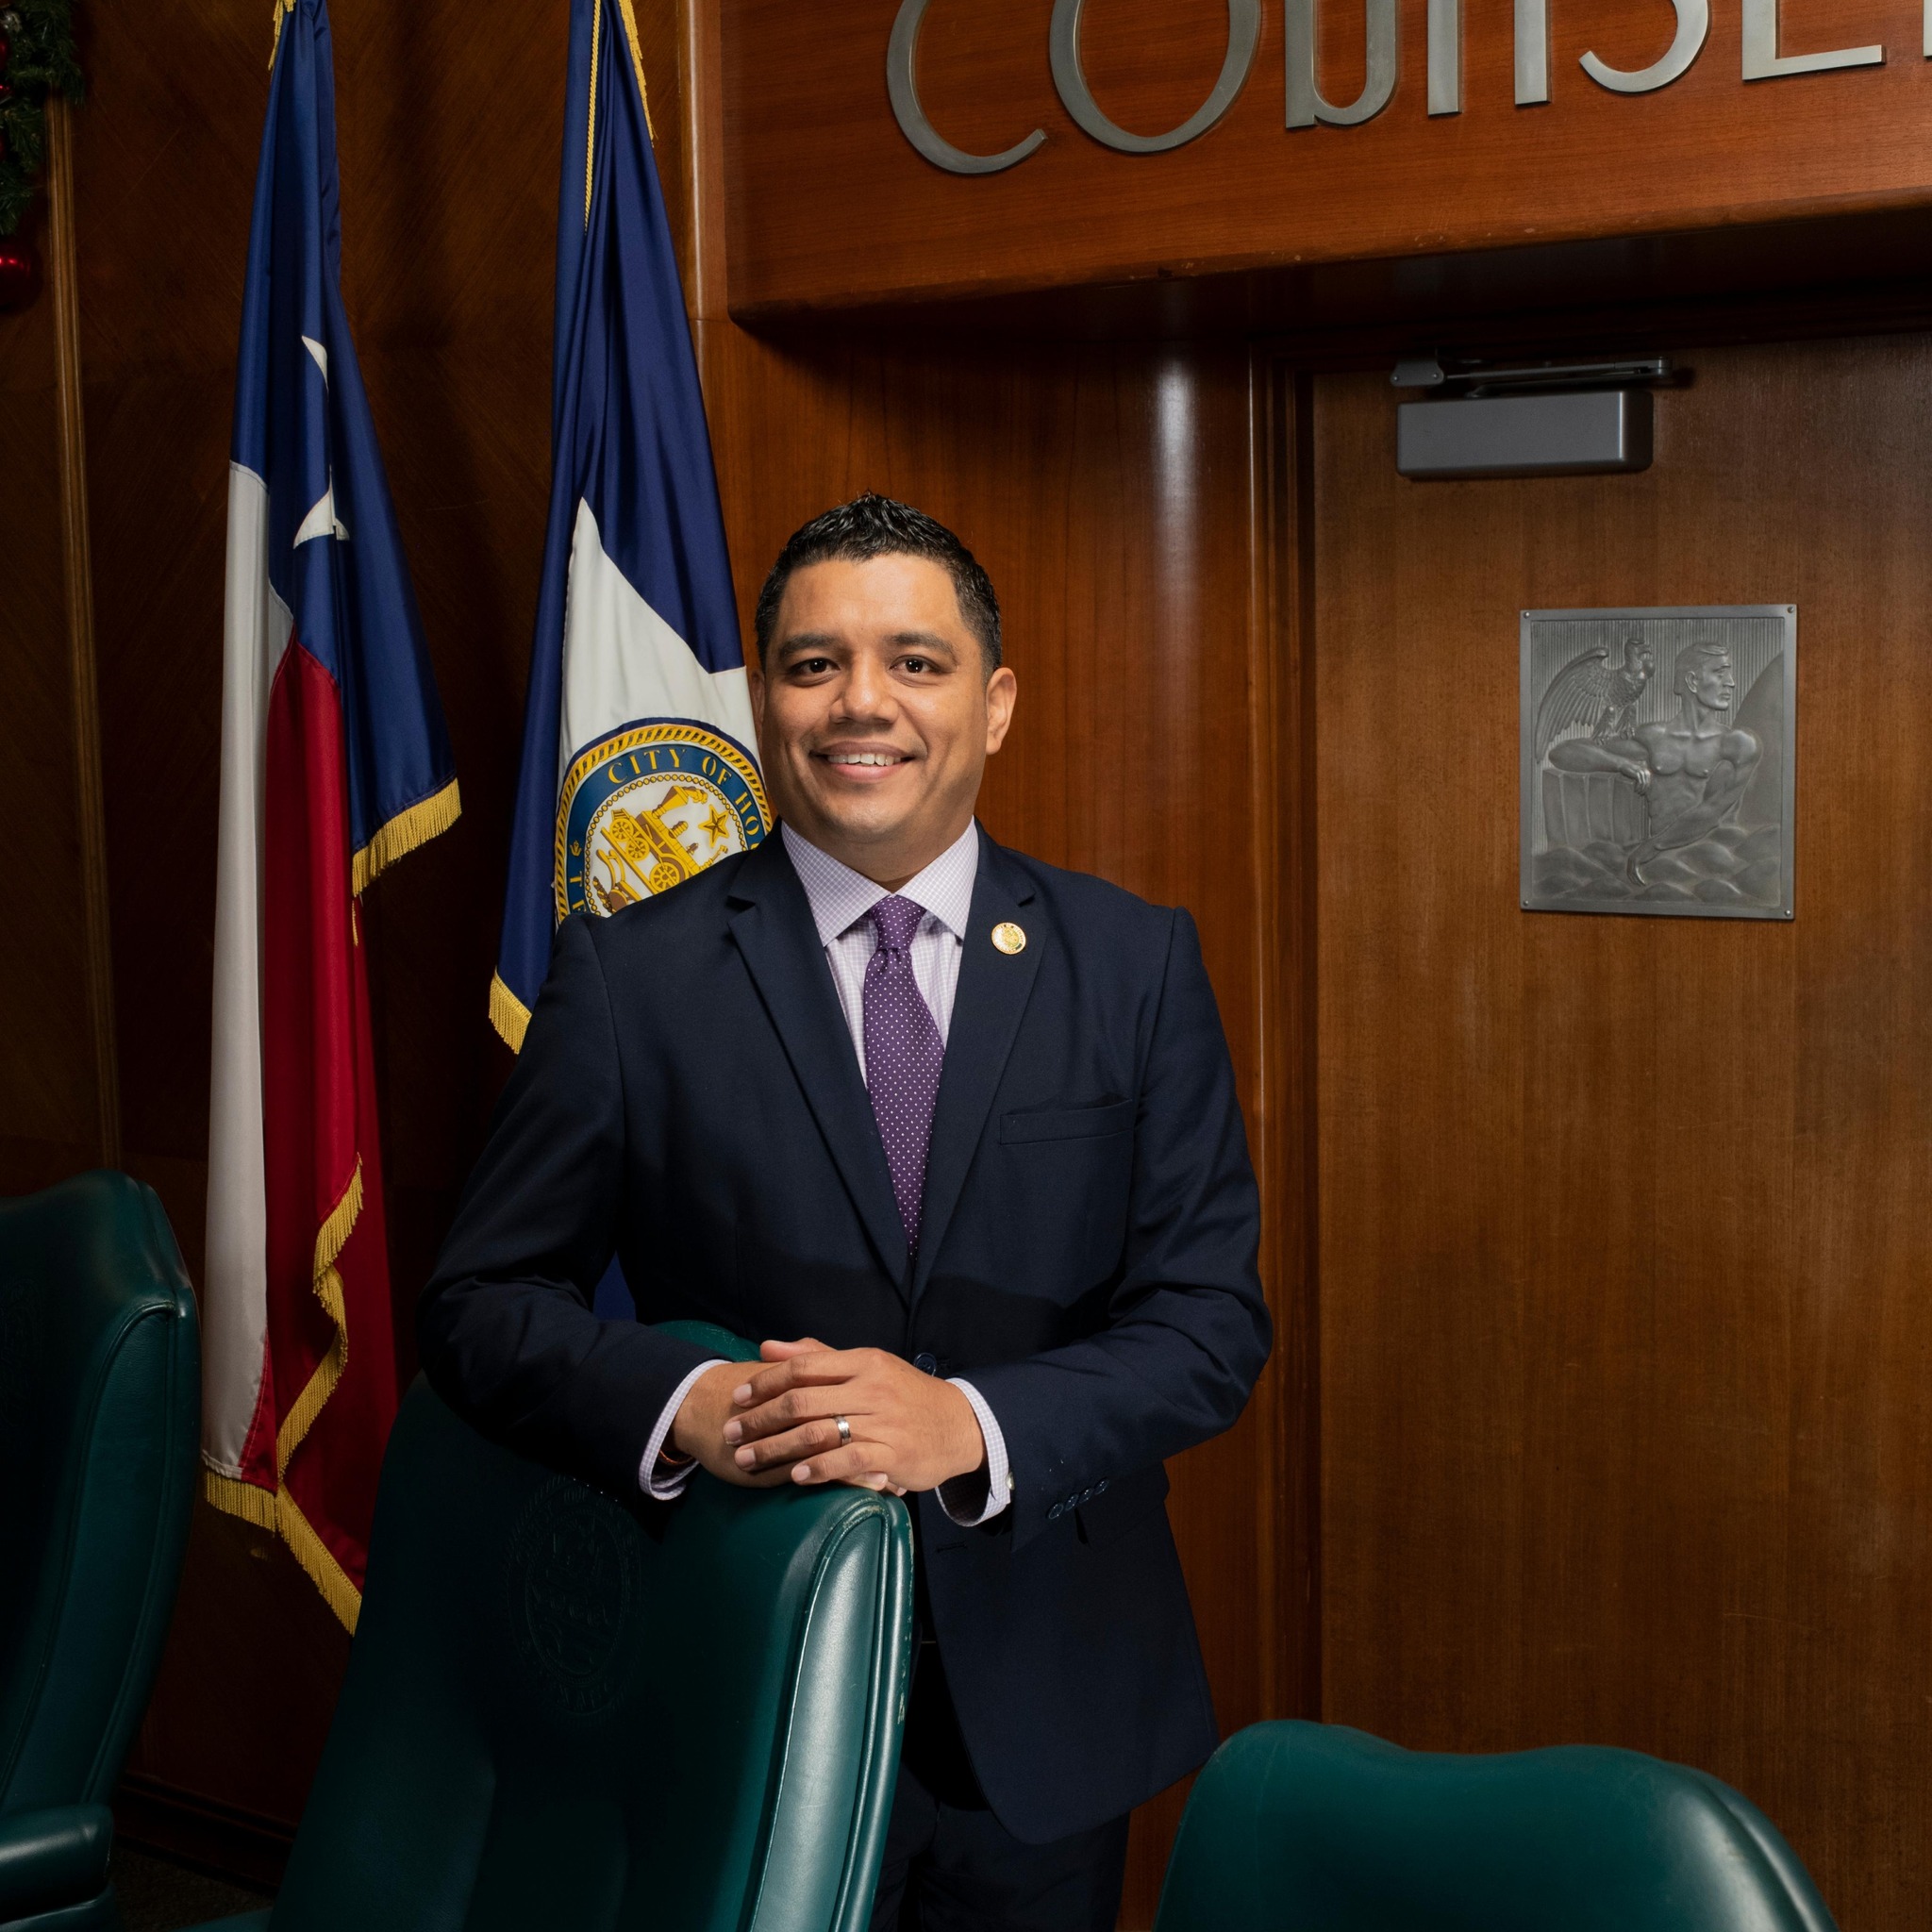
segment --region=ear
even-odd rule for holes
[[[986,755],[991,756],[998,752],[1009,728],[1017,697],[1017,679],[1011,669],[1003,665],[993,673],[984,688],[987,711]]]

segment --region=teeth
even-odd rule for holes
[[[829,762],[841,765],[886,766],[901,761],[896,756],[885,754],[853,754],[849,755],[834,755],[829,758]]]

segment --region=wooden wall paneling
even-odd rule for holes
[[[0,1193],[28,1192],[87,1167],[96,1158],[85,922],[76,883],[82,867],[73,760],[74,729],[67,643],[66,591],[60,533],[58,376],[53,305],[43,292],[30,308],[0,318],[0,913],[8,937],[0,946],[0,1009],[8,1032],[0,1058]]]
[[[1261,1652],[1262,1716],[1317,1718],[1321,1713],[1321,1481],[1316,943],[1317,857],[1315,784],[1313,390],[1308,375],[1258,347],[1252,354],[1257,482],[1254,542],[1257,591],[1250,708],[1257,867],[1255,932],[1259,1042],[1257,1085],[1248,1111],[1264,1204],[1262,1267],[1276,1321],[1274,1354],[1257,1396],[1272,1499],[1260,1530],[1268,1583]]]
[[[106,841],[79,337],[77,242],[75,227],[72,108],[57,96],[47,103],[45,188],[48,204],[48,292],[54,314],[58,383],[58,477],[72,725],[73,793],[80,858],[75,886],[82,909],[96,1141],[100,1165],[118,1168],[121,1156],[120,1110],[106,870]]]
[[[1657,464],[1641,476],[1411,485],[1393,474],[1388,387],[1377,375],[1316,381],[1324,1715],[1421,1747],[1482,1751],[1580,1740],[1619,1743],[1703,1765],[1752,1794],[1782,1826],[1845,1925],[1915,1926],[1932,1905],[1932,1680],[1924,1631],[1932,1595],[1932,1332],[1922,1198],[1932,1176],[1932,949],[1922,909],[1932,852],[1932,672],[1922,650],[1932,491],[1919,453],[1932,405],[1932,341],[1920,338],[1693,353],[1695,385],[1659,399]],[[1526,607],[1764,601],[1799,605],[1799,912],[1791,924],[1523,914],[1516,901],[1517,609]]]
[[[902,496],[952,525],[975,550],[1000,589],[1020,697],[1013,735],[990,771],[983,810],[993,834],[1053,862],[1097,872],[1160,902],[1187,904],[1196,916],[1268,1172],[1267,1011],[1261,990],[1273,937],[1257,902],[1275,848],[1260,832],[1274,745],[1250,740],[1250,684],[1265,656],[1265,592],[1255,583],[1255,409],[1245,352],[1175,353],[1141,346],[1093,352],[1037,346],[1024,353],[923,351],[914,344],[763,344],[725,323],[705,328],[708,392],[744,623],[767,563],[791,530],[817,510],[868,488]],[[1278,1405],[1271,1389],[1233,1434],[1179,1460],[1171,1507],[1193,1589],[1222,1723],[1230,1730],[1262,1714],[1279,1694],[1276,1555]],[[1136,1833],[1124,1924],[1148,1924],[1180,1801],[1177,1792],[1150,1807]]]

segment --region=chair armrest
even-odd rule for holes
[[[84,1902],[97,1897],[108,1884],[108,1862],[113,1836],[112,1813],[104,1806],[73,1806],[0,1814],[0,1920]]]

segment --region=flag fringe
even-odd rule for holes
[[[351,1182],[318,1231],[313,1251],[313,1289],[334,1330],[329,1347],[276,1431],[276,1489],[275,1492],[204,1461],[203,1492],[212,1507],[279,1536],[316,1586],[327,1606],[353,1635],[361,1604],[356,1587],[292,1498],[285,1480],[288,1464],[341,1380],[347,1362],[347,1323],[343,1281],[335,1264],[355,1228],[363,1204],[362,1168],[359,1157]]]
[[[217,1509],[280,1537],[318,1590],[327,1606],[353,1637],[359,1616],[360,1593],[283,1485],[275,1493],[208,1465],[202,1471],[203,1496]]]
[[[314,1423],[345,1371],[347,1352],[346,1321],[341,1276],[332,1266],[316,1285],[316,1292],[336,1329],[328,1349],[276,1431],[276,1460],[278,1474],[286,1471],[291,1457]]]
[[[273,1531],[276,1528],[275,1496],[274,1492],[205,1463],[202,1472],[202,1485],[205,1497],[214,1507],[266,1530]]]
[[[341,1279],[334,1265],[355,1227],[363,1205],[362,1167],[359,1156],[348,1187],[316,1234],[311,1287],[335,1330],[329,1347],[278,1426],[276,1434],[276,1465],[278,1477],[287,1471],[288,1464],[341,1379],[347,1363],[346,1311]]]
[[[380,873],[404,856],[451,827],[461,814],[458,782],[453,778],[440,790],[400,812],[380,825],[369,841],[352,856],[352,893],[358,898]]]
[[[655,144],[655,129],[650,109],[647,86],[639,33],[633,8],[633,0],[617,0],[637,80],[648,135]]]
[[[530,1011],[508,987],[499,974],[493,974],[489,996],[489,1018],[493,1027],[513,1052],[521,1052],[531,1016]]]
[[[335,1557],[307,1519],[285,1485],[277,1491],[277,1530],[331,1610],[352,1637],[356,1633],[362,1597]]]
[[[359,1155],[349,1185],[318,1231],[315,1241],[311,1278],[317,1291],[327,1307],[327,1298],[323,1289],[324,1277],[331,1272],[359,1216],[363,1202],[362,1168]],[[341,1316],[338,1313],[333,1317],[340,1322]]]

